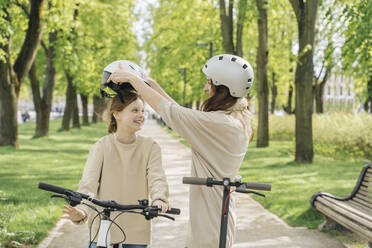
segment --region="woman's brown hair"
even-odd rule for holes
[[[201,108],[203,112],[217,111],[221,110],[224,111],[228,110],[234,105],[235,105],[239,98],[231,96],[229,90],[226,86],[222,85],[214,85],[211,81],[211,87],[214,94],[205,100],[202,104]],[[249,142],[249,143],[253,140],[254,134],[254,130],[252,126],[252,121],[251,124],[251,136]],[[249,111],[249,106],[247,108]]]
[[[237,102],[238,98],[230,95],[229,90],[226,86],[222,85],[215,86],[212,82],[211,85],[212,89],[215,93],[210,97],[206,99],[203,103],[201,107],[202,111],[206,112],[222,110],[227,110],[230,108]]]
[[[111,101],[108,108],[108,119],[110,123],[109,122],[108,131],[110,133],[115,133],[117,130],[117,123],[115,118],[114,115],[115,112],[120,112],[124,109],[130,104],[138,99],[142,100],[135,90],[132,86],[129,87],[129,86],[124,89],[120,91],[123,101],[124,99],[124,104],[121,100],[119,94],[116,95]]]

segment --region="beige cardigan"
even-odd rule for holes
[[[168,203],[168,186],[162,166],[160,146],[153,139],[146,137],[138,136],[135,142],[131,144],[126,144],[120,143],[112,134],[103,137],[97,143],[93,145],[90,151],[79,186],[78,192],[89,194],[93,194],[96,199],[105,200],[114,200],[121,204],[138,204],[138,200],[147,199],[151,198],[152,201],[160,199]],[[151,230],[150,221],[146,220],[143,215],[124,213],[115,221],[121,226],[125,232],[126,236],[125,244],[150,244],[151,238],[150,234]],[[114,224],[111,228],[111,239],[112,243],[117,243],[123,240],[123,235],[118,228]],[[88,214],[88,226],[89,228],[96,213],[96,212],[82,204],[77,207]],[[96,233],[99,226],[99,216],[94,221],[92,231],[92,238]],[[119,214],[116,212],[112,212],[111,219],[115,218]]]
[[[158,106],[158,112],[165,122],[169,126],[186,140],[190,145],[192,153],[191,176],[198,177],[212,177],[219,180],[225,177],[234,179],[239,169],[246,152],[251,132],[250,123],[250,114],[247,108],[247,101],[241,98],[230,111],[205,112],[189,109],[164,100]],[[189,199],[190,216],[187,243],[187,248],[218,248],[222,205],[223,187],[213,186],[215,187],[195,186],[191,185]],[[228,220],[227,247],[232,247],[234,238],[236,218],[235,215],[235,201],[233,195],[231,195],[230,212]]]

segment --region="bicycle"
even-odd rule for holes
[[[183,177],[183,184],[201,185],[211,187],[214,185],[224,186],[224,190],[222,202],[222,209],[221,222],[220,233],[219,248],[225,248],[226,246],[227,226],[228,222],[229,206],[229,199],[230,195],[233,191],[240,193],[252,193],[260,196],[265,197],[265,195],[261,193],[251,190],[247,190],[249,189],[271,191],[271,184],[251,182],[241,182],[241,176],[235,176],[235,181],[230,181],[232,180],[224,177],[222,181],[215,180],[211,177],[206,178],[192,177]],[[236,190],[230,191],[230,187],[235,187]]]
[[[123,205],[119,204],[114,201],[103,201],[95,199],[86,194],[76,192],[72,190],[49,184],[40,182],[37,188],[59,194],[57,195],[51,195],[52,198],[56,197],[65,199],[71,206],[75,206],[79,204],[84,204],[96,211],[97,215],[93,219],[90,229],[89,238],[89,248],[97,236],[98,235],[97,247],[102,248],[112,248],[114,244],[111,244],[110,229],[113,224],[119,228],[123,234],[124,238],[120,243],[124,242],[126,238],[125,231],[114,221],[123,213],[143,214],[147,220],[157,217],[164,217],[174,221],[175,219],[171,216],[159,213],[160,208],[148,205],[148,200],[139,200],[139,205]],[[91,240],[91,231],[94,220],[99,216],[100,218],[100,228]],[[179,215],[181,210],[177,208],[172,208],[165,213]],[[94,206],[82,201],[84,199],[98,206],[103,207],[102,211],[97,210]],[[113,219],[110,219],[110,214],[115,211],[122,212]],[[140,212],[134,210],[136,210],[143,210]]]

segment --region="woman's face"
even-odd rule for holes
[[[114,114],[118,127],[118,131],[124,129],[132,132],[136,132],[140,130],[142,127],[144,123],[145,118],[144,113],[144,105],[143,101],[138,98],[138,99],[134,101],[131,103],[121,111]]]
[[[212,84],[212,80],[211,78],[207,78],[207,82],[204,87],[203,91],[207,93],[210,98],[215,92],[214,93],[214,88]]]

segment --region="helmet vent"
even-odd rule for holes
[[[205,64],[205,68],[207,68],[207,64]]]
[[[129,67],[130,67],[134,70],[136,69],[131,65],[129,63]]]
[[[250,87],[246,87],[246,90],[250,89]]]
[[[250,78],[249,77],[248,82],[251,82],[253,80]]]
[[[231,60],[233,62],[234,62],[238,59],[236,57],[232,57]]]
[[[223,58],[223,56],[219,56],[219,60],[222,60]]]
[[[245,63],[243,66],[243,69],[246,69],[248,67]]]

